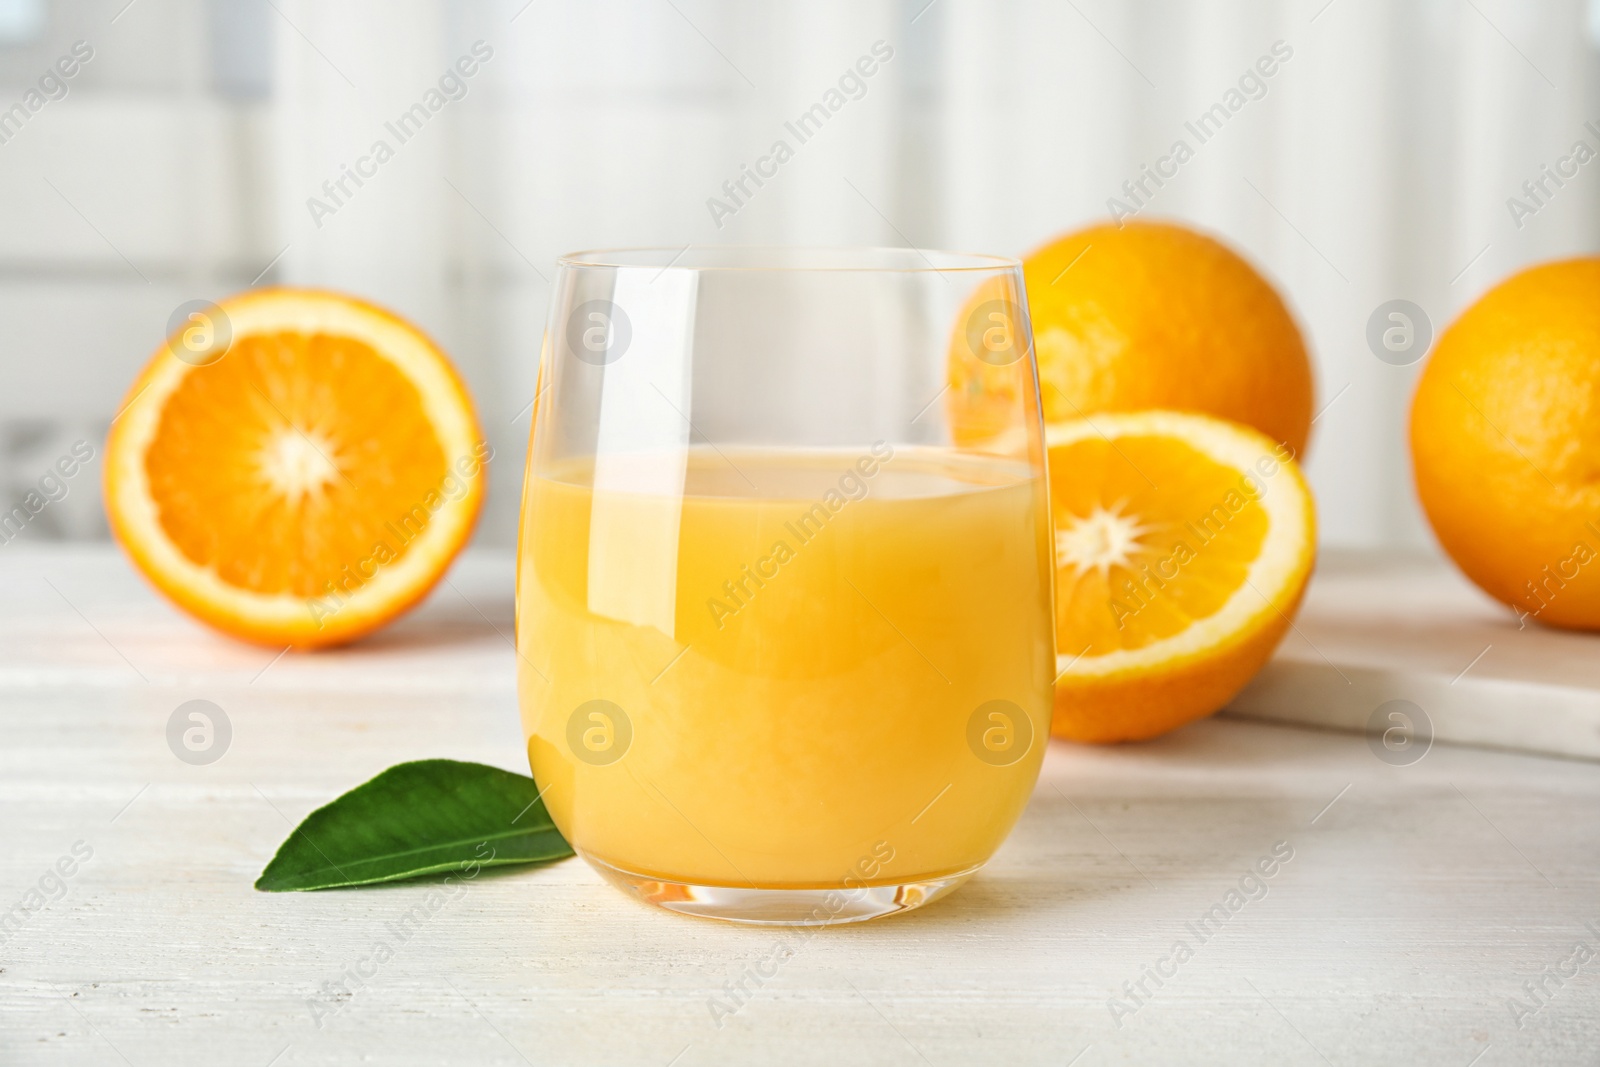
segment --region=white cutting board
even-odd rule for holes
[[[1422,554],[1330,552],[1321,559],[1301,611],[1275,657],[1225,711],[1229,716],[1369,732],[1369,742],[1382,748],[1382,734],[1390,729],[1389,762],[1405,762],[1425,745],[1429,725],[1434,740],[1600,760],[1600,635],[1551,629],[1530,621],[1521,629],[1513,612],[1479,591],[1446,561]],[[1393,704],[1373,718],[1380,707],[1392,700],[1411,701],[1422,714]],[[1404,721],[1390,717],[1391,710],[1416,720],[1408,739]]]

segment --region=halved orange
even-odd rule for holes
[[[1103,414],[1046,427],[1056,554],[1058,677],[1053,730],[1057,735],[1081,741],[1110,742],[1152,737],[1222,708],[1264,664],[1291,624],[1315,560],[1315,516],[1311,493],[1288,448],[1241,424],[1193,413],[1153,411],[1127,414]]]
[[[442,352],[415,327],[383,309],[349,296],[319,290],[272,288],[242,293],[202,311],[157,350],[132,387],[108,438],[105,495],[112,531],[148,579],[181,607],[231,636],[276,647],[314,648],[351,641],[394,619],[428,592],[466,541],[481,509],[489,452],[464,385]]]

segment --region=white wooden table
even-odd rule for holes
[[[295,821],[342,790],[405,758],[454,756],[526,771],[513,699],[510,558],[471,554],[423,610],[356,650],[284,659],[211,636],[149,595],[114,551],[8,546],[0,559],[0,909],[25,901],[63,858],[92,848],[56,898],[0,933],[0,1064],[275,1064],[970,1064],[1593,1064],[1600,1055],[1600,956],[1532,1002],[1523,983],[1566,967],[1576,941],[1600,951],[1600,771],[1595,764],[1439,744],[1409,767],[1380,762],[1362,736],[1227,719],[1202,722],[1151,744],[1100,750],[1053,744],[1030,809],[990,867],[948,901],[906,916],[807,936],[659,914],[606,887],[580,862],[481,877],[349,992],[330,999],[325,987],[393,937],[388,926],[431,891],[423,884],[307,894],[257,894],[250,884]],[[164,738],[172,709],[198,697],[224,707],[234,731],[226,756],[205,767],[179,761]],[[1294,851],[1265,887],[1201,941],[1192,928],[1277,841]],[[781,941],[795,953],[718,1027],[710,1003]],[[1136,1011],[1123,987],[1144,980]]]

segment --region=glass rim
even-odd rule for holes
[[[682,269],[700,272],[811,272],[922,273],[992,272],[1019,269],[1023,266],[1019,258],[989,254],[900,246],[709,245],[687,245],[680,247],[641,246],[580,250],[556,257],[559,267],[579,269]]]

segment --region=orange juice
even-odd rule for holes
[[[635,875],[689,885],[804,889],[901,884],[966,872],[985,862],[1010,830],[1033,787],[1049,730],[1054,659],[1047,515],[1027,466],[1010,461],[880,444],[869,451],[766,452],[692,449],[674,456],[621,456],[546,466],[529,474],[518,576],[519,691],[530,763],[557,826],[585,857]]]

